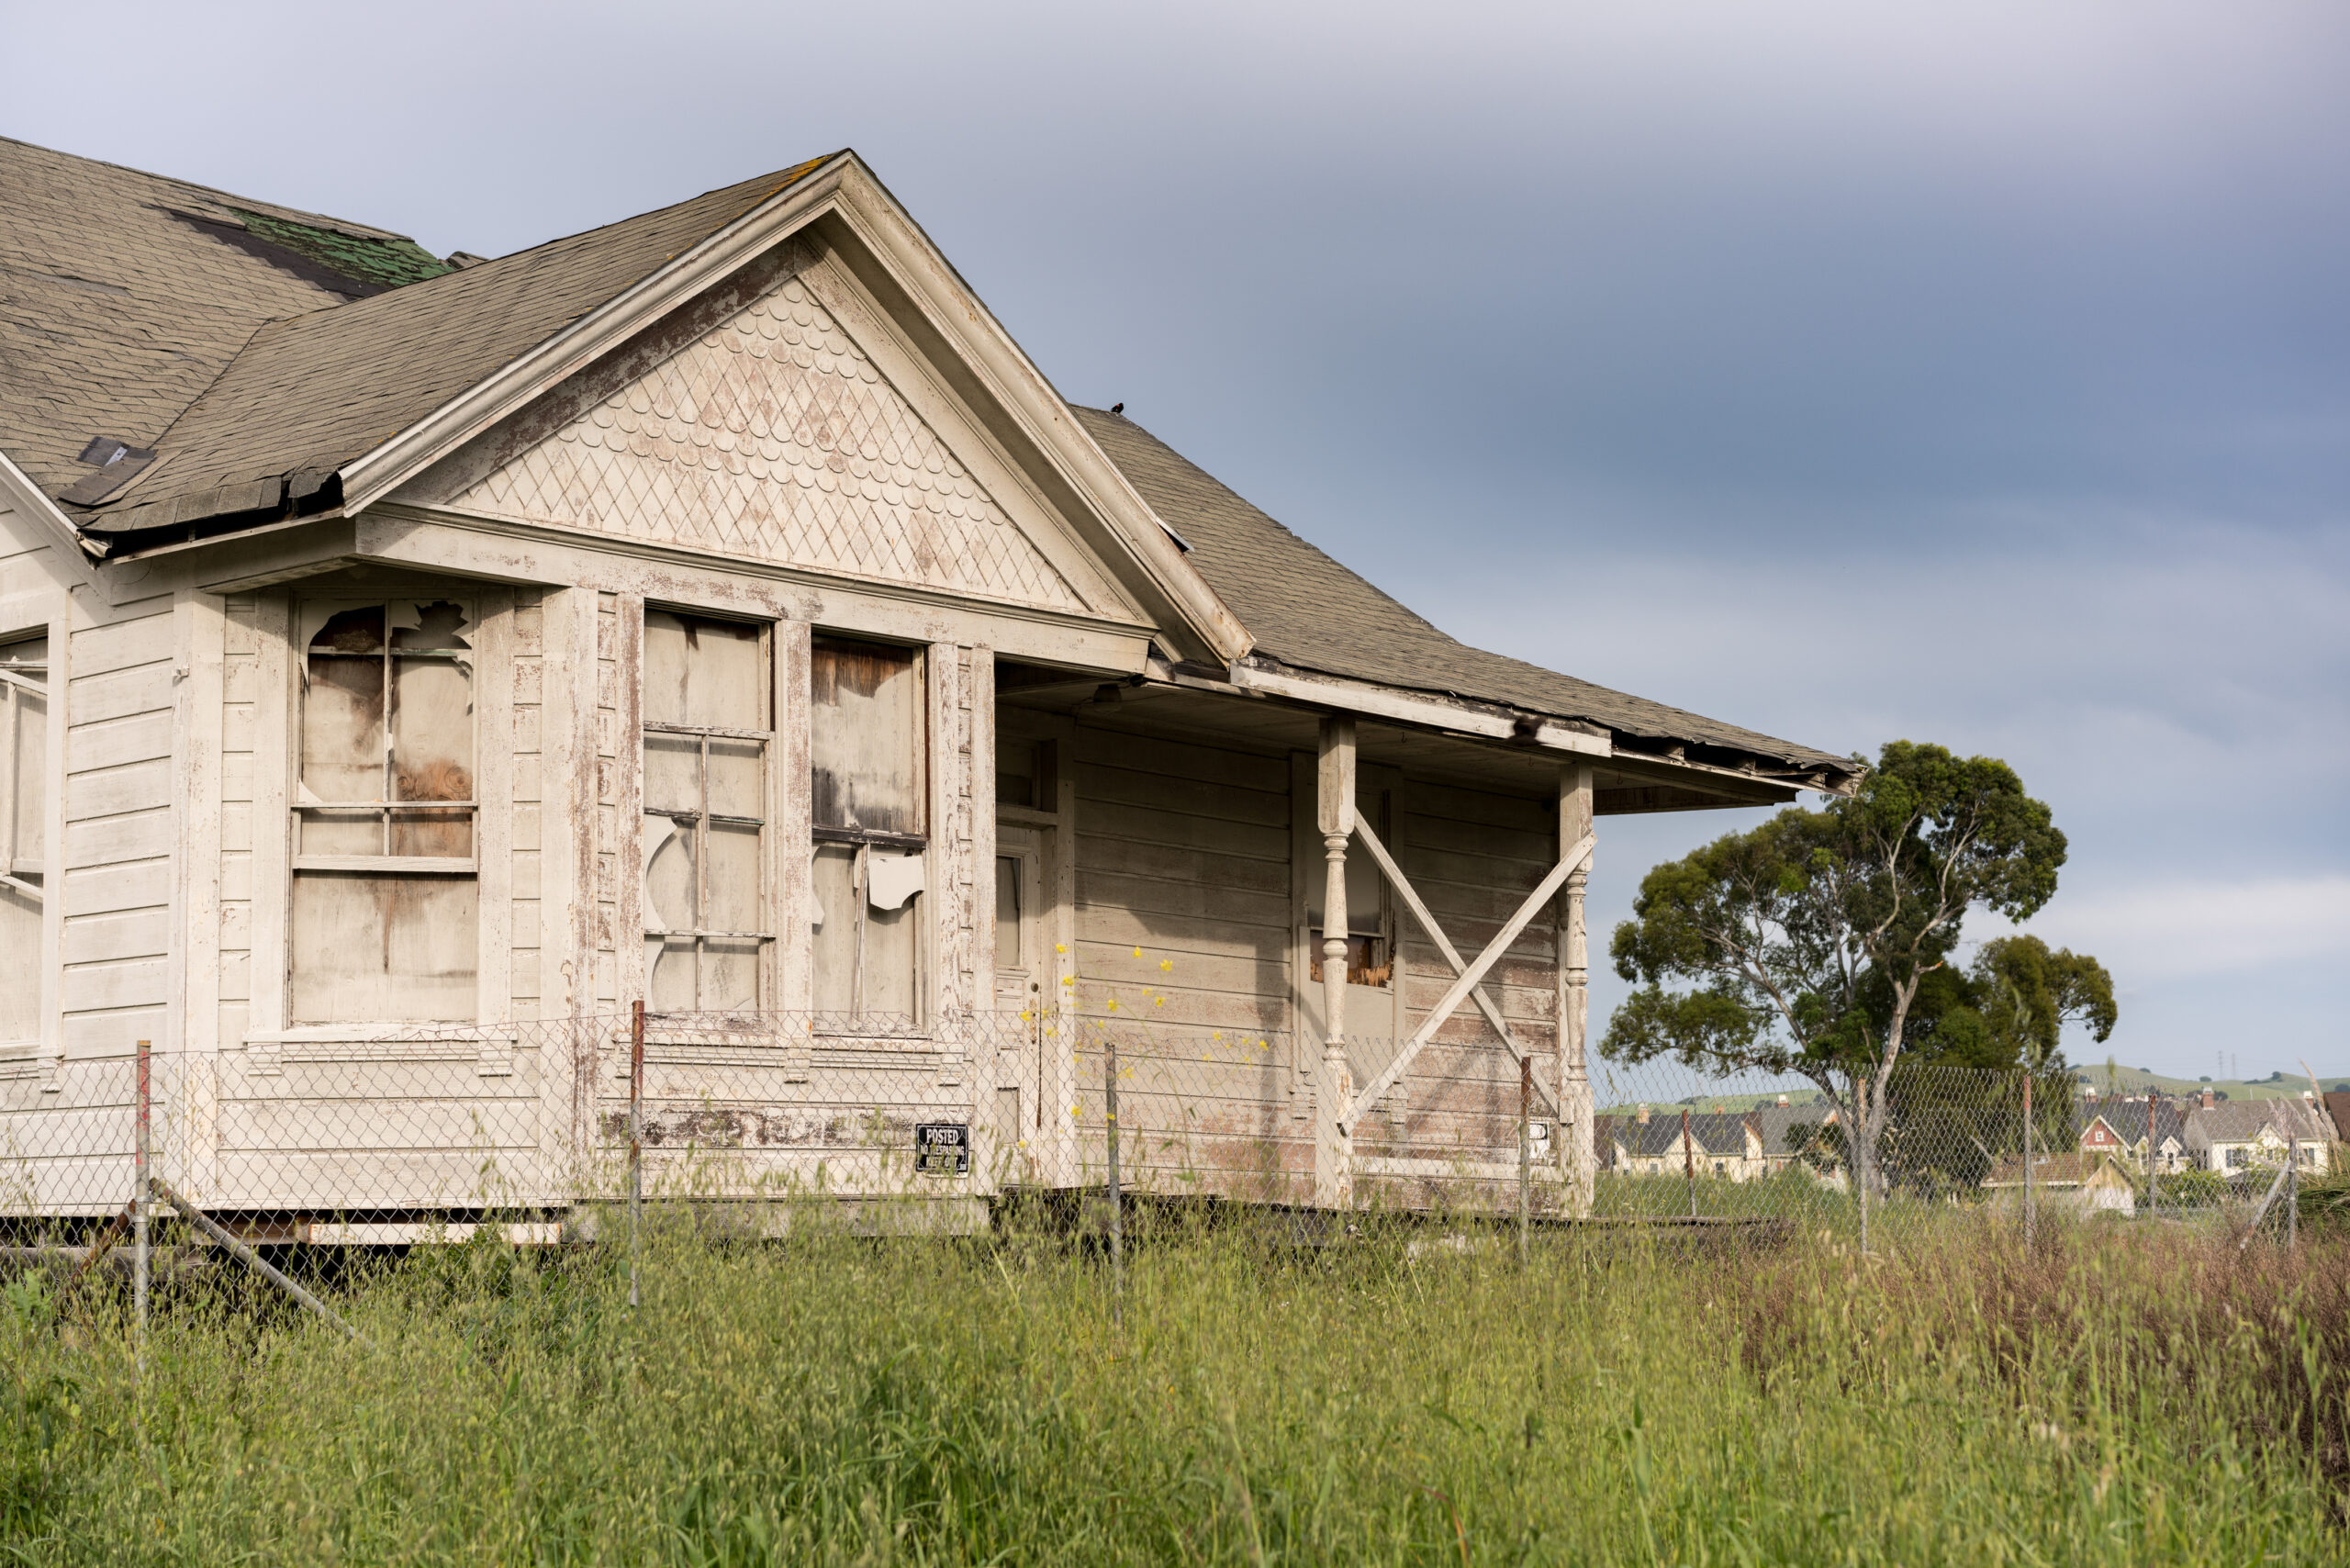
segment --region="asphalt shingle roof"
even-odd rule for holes
[[[819,167],[822,159],[708,193],[677,205],[357,301],[271,323],[263,328],[161,438],[172,466],[84,524],[101,530],[135,530],[205,514],[272,504],[271,486],[297,476],[329,472],[356,459]]]
[[[1129,419],[1103,410],[1076,408],[1077,418],[1146,500],[1192,548],[1190,560],[1257,639],[1257,652],[1292,666],[1400,688],[1517,706],[1551,717],[1588,721],[1622,735],[1671,743],[1689,743],[1849,777],[1855,769],[1849,759],[1728,724],[1483,650],[1459,641],[1266,514]]]
[[[385,275],[442,267],[410,241],[386,230],[240,197],[194,185],[0,138],[0,447],[47,491],[54,495],[95,472],[76,459],[93,437],[114,436],[134,446],[151,446],[268,320],[310,312],[383,287]]]
[[[393,233],[0,140],[0,445],[48,492],[73,503],[83,529],[101,538],[272,509],[318,491],[329,476],[829,162],[834,154],[493,261],[453,268]],[[1280,524],[1126,419],[1080,409],[1076,417],[1145,498],[1194,549],[1189,558],[1258,641],[1254,658],[1395,688],[1456,695],[1606,728],[1627,752],[1688,746],[1692,759],[1850,778],[1851,761],[1464,644]],[[74,490],[77,480],[107,486],[78,454],[98,435],[160,451],[153,465],[99,495]]]

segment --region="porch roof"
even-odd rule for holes
[[[1599,686],[1462,643],[1278,522],[1132,420],[1108,411],[1077,406],[1073,411],[1097,443],[1169,526],[1193,548],[1188,557],[1257,640],[1249,659],[1377,683],[1389,688],[1501,703],[1605,730],[1615,752],[1738,767],[1837,785],[1859,775],[1852,760]]]

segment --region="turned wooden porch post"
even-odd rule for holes
[[[1343,1035],[1349,930],[1345,868],[1346,847],[1356,824],[1356,727],[1352,718],[1331,716],[1322,719],[1317,766],[1317,826],[1324,842],[1326,861],[1323,914],[1322,962],[1326,1029],[1315,1097],[1315,1187],[1316,1205],[1344,1209],[1351,1204],[1351,1136],[1353,1084]]]
[[[1558,1032],[1560,1043],[1560,1102],[1562,1122],[1557,1139],[1570,1212],[1577,1217],[1588,1216],[1594,1201],[1597,1163],[1595,1137],[1595,1103],[1587,1067],[1588,964],[1585,904],[1589,860],[1568,876],[1557,910]],[[1585,764],[1561,768],[1558,790],[1560,846],[1561,856],[1594,832],[1593,769]]]

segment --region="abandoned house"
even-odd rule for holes
[[[726,1144],[757,1170],[853,1191],[894,1169],[856,1152],[922,1125],[959,1126],[977,1157],[934,1180],[973,1200],[1006,1183],[1071,1184],[1099,1154],[1107,1047],[1182,1049],[1182,1092],[1135,1084],[1122,1115],[1140,1166],[1180,1140],[1190,1178],[1329,1205],[1514,1153],[1520,1094],[1531,1092],[1559,1203],[1587,1202],[1595,1159],[1583,901],[1600,817],[1777,802],[1852,784],[1855,763],[1467,646],[1281,526],[1125,417],[1068,404],[863,162],[844,151],[501,258],[435,257],[391,232],[10,141],[0,146],[0,1153],[36,1206],[111,1213],[131,1135],[136,1042],[151,1041],[173,1180],[208,1209],[296,1214],[459,1204],[451,1176],[496,1165],[507,1200],[561,1206],[615,1096],[642,1093],[652,1142]],[[648,1010],[641,1072],[625,1042],[635,1002]]]

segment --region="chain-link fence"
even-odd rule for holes
[[[1707,1074],[1672,1062],[1593,1063],[1582,1073],[1492,1037],[1348,1040],[1342,1052],[1276,1030],[1165,1025],[1151,1018],[1033,1010],[943,1020],[794,1014],[607,1015],[484,1026],[298,1029],[211,1054],[152,1051],[14,1064],[0,1083],[0,1246],[89,1261],[153,1217],[218,1244],[400,1245],[493,1233],[535,1244],[633,1234],[646,1205],[677,1205],[736,1234],[774,1234],[820,1208],[871,1230],[980,1232],[1022,1197],[1117,1238],[1131,1206],[1242,1205],[1313,1215],[1326,1237],[1390,1217],[1607,1229],[1701,1227],[1890,1245],[1953,1224],[2098,1220],[2294,1227],[2301,1181],[2323,1177],[2341,1153],[2332,1124],[2310,1097],[2232,1103],[2093,1094],[2073,1076],[1902,1065],[1882,1079]]]

